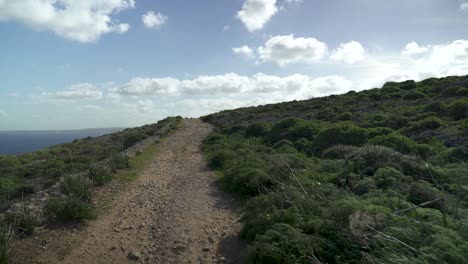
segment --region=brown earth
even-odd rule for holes
[[[207,167],[200,149],[201,142],[212,130],[212,126],[197,119],[186,119],[178,130],[160,143],[158,153],[137,179],[113,197],[112,207],[95,220],[83,225],[46,228],[33,236],[17,241],[14,249],[15,263],[68,263],[73,264],[110,263],[243,263],[241,253],[244,246],[237,237],[240,228],[239,219],[234,200],[217,187],[216,177]]]

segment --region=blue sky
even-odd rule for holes
[[[162,0],[158,1],[126,0],[77,1],[67,0],[0,0],[0,98],[0,130],[65,129],[135,126],[154,122],[169,115],[198,116],[225,109],[319,96],[376,87],[389,80],[422,79],[433,76],[462,75],[468,74],[468,2],[456,0],[322,0],[200,0],[196,1]]]

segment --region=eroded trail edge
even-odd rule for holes
[[[188,119],[183,121],[182,126],[159,145],[159,150],[149,165],[138,178],[125,189],[116,199],[111,210],[90,223],[83,231],[76,232],[63,230],[61,235],[54,235],[49,243],[68,245],[63,247],[62,252],[50,252],[51,248],[44,248],[44,253],[34,257],[31,263],[187,263],[240,263],[242,244],[237,237],[240,227],[239,216],[235,209],[235,201],[227,194],[220,190],[216,183],[216,177],[207,167],[200,149],[202,141],[212,130],[212,126],[197,119]],[[44,234],[36,239],[39,244],[44,238]]]

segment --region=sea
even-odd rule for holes
[[[88,137],[95,137],[123,130],[125,128],[100,128],[98,129],[68,130],[58,131],[60,130],[42,131],[0,131],[0,155],[18,155],[36,151],[55,145],[70,142],[76,139],[80,139]]]

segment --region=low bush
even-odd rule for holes
[[[268,123],[262,122],[258,122],[260,123],[255,123],[248,126],[246,130],[246,136],[249,137],[264,137],[268,135],[271,129],[271,125]]]
[[[15,231],[13,226],[3,222],[1,222],[0,225],[0,264],[5,264],[9,263],[11,258],[10,253],[12,241],[15,235]]]
[[[70,196],[75,197],[84,201],[88,201],[91,199],[93,192],[93,184],[91,180],[83,175],[79,174],[75,174],[73,175],[68,175],[64,177],[64,181],[62,185],[62,190],[66,195]]]
[[[433,187],[432,185],[425,181],[417,181],[417,182],[412,183],[409,191],[409,195],[408,200],[414,204],[418,205],[422,203],[432,201],[442,197],[440,191]],[[432,207],[438,208],[438,206],[439,202],[429,206]]]
[[[448,106],[448,110],[451,117],[456,120],[462,119],[468,117],[468,99],[464,99],[462,100],[458,100],[454,102],[453,102]]]
[[[41,223],[42,222],[42,218],[40,214],[36,212],[35,212],[29,208],[24,204],[21,209],[19,213],[14,215],[14,222],[17,228],[23,232],[27,234],[33,234]]]
[[[88,176],[92,181],[95,186],[101,186],[111,181],[112,180],[112,176],[113,174],[111,169],[109,166],[102,164],[94,164],[89,167],[88,172]]]
[[[377,136],[370,140],[369,141],[370,144],[386,146],[391,148],[399,152],[406,154],[413,152],[416,146],[416,143],[408,137],[404,136],[397,132],[393,132],[389,134]]]
[[[287,224],[276,224],[263,235],[257,237],[255,245],[249,250],[248,261],[250,263],[282,263],[286,264],[309,263],[314,259],[318,259],[315,255],[321,248],[325,246],[326,242],[323,238],[304,234],[299,230]]]
[[[367,138],[368,138],[366,130],[356,126],[349,124],[343,123],[327,128],[321,130],[318,134],[314,141],[314,147],[318,153],[322,153],[326,149],[334,145],[349,145],[358,146],[362,145],[367,142]]]
[[[235,157],[235,153],[229,150],[220,150],[212,154],[209,160],[209,164],[210,168],[215,169],[219,169],[223,168],[228,160],[233,158]]]
[[[69,221],[78,221],[91,220],[96,218],[96,213],[94,209],[89,202],[85,201],[74,196],[67,196],[62,199],[54,199],[50,201],[47,206],[47,210],[51,217],[58,221],[64,222]]]
[[[144,134],[133,134],[128,136],[127,136],[124,141],[123,144],[124,149],[126,149],[134,145],[138,142],[147,138],[148,136]]]
[[[114,172],[121,169],[128,169],[132,166],[130,166],[130,161],[128,156],[124,154],[120,153],[115,153],[111,155],[109,159],[109,165],[112,171]]]
[[[423,99],[427,97],[426,94],[423,93],[419,91],[411,91],[403,96],[403,99],[408,100],[416,100]]]

